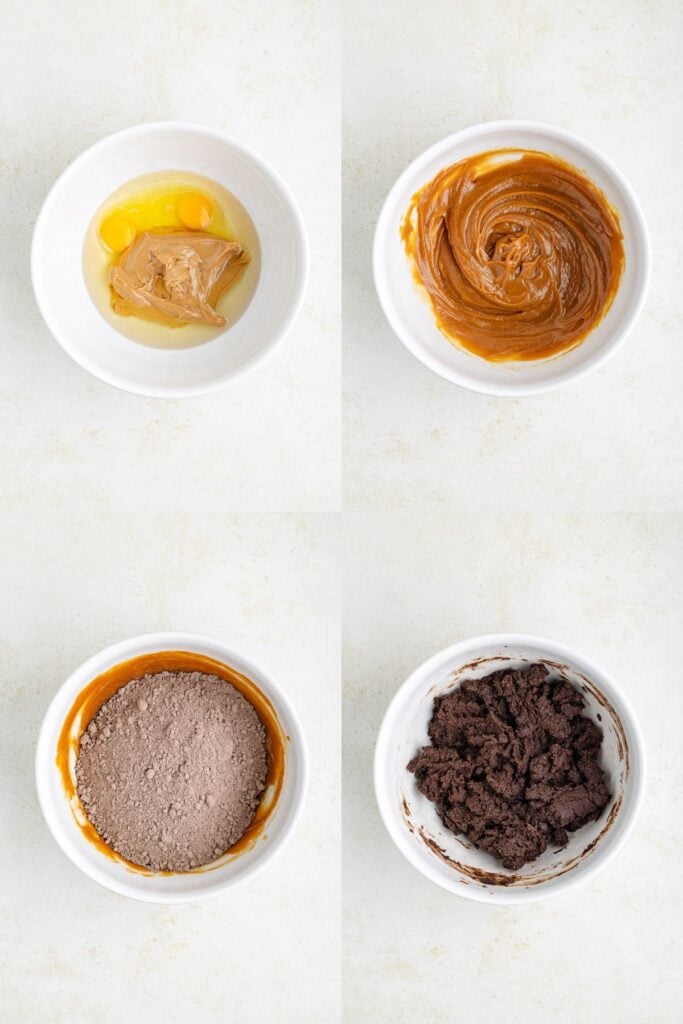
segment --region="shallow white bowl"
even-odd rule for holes
[[[192,634],[166,632],[135,637],[113,645],[87,660],[63,683],[50,704],[41,727],[36,752],[36,782],[39,802],[49,829],[67,857],[90,878],[118,894],[147,902],[170,904],[192,902],[210,897],[255,875],[265,867],[283,847],[294,829],[303,805],[307,783],[307,753],[303,732],[296,713],[280,686],[249,659],[216,640]],[[105,855],[87,839],[77,822],[64,790],[56,762],[57,742],[66,716],[81,690],[93,679],[113,666],[142,654],[166,650],[185,650],[205,655],[233,667],[253,681],[272,704],[287,741],[283,786],[276,804],[268,818],[264,833],[253,846],[232,858],[227,853],[215,868],[179,874],[139,873]]]
[[[123,390],[156,397],[186,397],[214,390],[261,362],[288,333],[301,306],[308,274],[308,248],[302,216],[283,180],[260,157],[222,133],[199,125],[161,121],[132,127],[105,138],[81,154],[61,175],[43,203],[34,231],[31,261],[33,286],[39,308],[52,334],[73,359],[96,377]],[[189,171],[214,180],[234,194],[249,214],[260,238],[261,270],[255,293],[243,315],[215,339],[192,348],[167,350],[139,344],[123,336],[103,318],[90,297],[83,273],[83,246],[89,224],[100,205],[116,190],[131,179],[159,170]]]
[[[527,635],[503,634],[478,637],[457,644],[433,656],[412,673],[395,695],[382,722],[376,746],[374,768],[375,791],[381,815],[393,841],[410,863],[429,879],[450,892],[476,901],[498,904],[517,904],[539,900],[564,891],[591,876],[611,859],[625,841],[637,817],[645,785],[645,752],[639,726],[627,701],[607,674],[582,656],[553,641]],[[546,663],[582,691],[587,705],[585,713],[603,729],[602,760],[612,799],[600,818],[571,834],[567,846],[560,850],[550,848],[540,858],[516,872],[503,868],[496,860],[444,827],[433,804],[417,790],[414,777],[405,767],[422,746],[429,743],[427,728],[432,714],[434,697],[454,689],[463,678],[479,677],[503,667],[516,667],[535,662]]]
[[[479,124],[452,135],[426,150],[404,171],[392,188],[381,211],[374,238],[373,267],[378,297],[389,323],[408,350],[435,373],[470,390],[501,396],[525,396],[559,388],[601,365],[619,346],[635,323],[645,300],[650,271],[650,247],[645,221],[636,196],[618,169],[591,145],[562,129],[527,121],[504,121]],[[619,290],[607,315],[578,347],[548,359],[525,362],[491,363],[450,343],[436,325],[429,302],[417,286],[398,231],[412,196],[443,168],[466,157],[497,148],[536,149],[564,159],[582,170],[605,194],[610,203],[618,210],[624,239],[626,262]]]

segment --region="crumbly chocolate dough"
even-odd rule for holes
[[[545,665],[536,664],[523,669],[501,670],[480,679],[464,680],[457,690],[436,698],[428,731],[431,742],[406,767],[415,774],[418,789],[434,803],[443,822],[453,832],[463,834],[473,843],[514,871],[538,857],[549,845],[564,846],[568,840],[568,833],[597,818],[611,799],[599,760],[602,735],[600,728],[583,714],[585,703],[580,693],[564,677],[552,681]]]
[[[153,870],[185,871],[215,860],[242,837],[253,819],[267,781],[266,733],[255,709],[237,689],[220,677],[199,672],[163,672],[143,676],[122,687],[103,704],[81,737],[76,772],[78,796],[92,825],[109,846],[134,863]]]
[[[497,150],[470,157],[442,170],[413,197],[400,231],[416,276],[427,292],[440,330],[453,342],[490,361],[540,359],[565,351],[584,339],[606,313],[616,293],[624,265],[623,238],[616,215],[599,189],[575,167],[557,158],[536,151]]]

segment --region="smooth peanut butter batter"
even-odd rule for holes
[[[561,160],[537,151],[498,150],[476,155],[445,168],[413,197],[401,226],[401,237],[418,281],[428,294],[438,327],[451,342],[490,361],[541,359],[568,350],[582,341],[606,314],[617,291],[624,265],[624,245],[617,215],[602,193],[579,170]]]
[[[215,305],[248,263],[249,257],[239,244],[201,231],[172,231],[144,231],[123,253],[110,272],[113,311],[125,316],[133,315],[173,326],[191,323],[202,323],[221,326],[227,321],[215,311]]]

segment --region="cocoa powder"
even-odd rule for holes
[[[200,672],[162,672],[143,676],[124,685],[103,704],[81,737],[76,769],[77,791],[87,816],[103,840],[126,859],[152,870],[184,871],[209,863],[235,844],[244,834],[253,819],[266,784],[267,770],[266,733],[255,709],[235,687],[217,676]]]

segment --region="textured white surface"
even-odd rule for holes
[[[346,541],[345,812],[345,979],[347,1020],[402,1024],[422,1019],[437,1024],[578,1024],[671,1024],[680,1018],[679,954],[680,778],[683,461],[680,231],[680,49],[683,8],[672,0],[660,3],[439,2],[380,5],[347,0],[345,23],[345,525]],[[642,199],[654,246],[653,281],[645,312],[626,346],[600,371],[562,392],[537,398],[502,400],[469,394],[430,373],[404,350],[380,314],[371,281],[370,249],[375,220],[387,190],[412,158],[433,141],[473,122],[504,117],[533,118],[566,127],[604,149],[628,177]],[[604,872],[567,897],[525,908],[499,909],[470,904],[437,889],[404,862],[382,827],[371,791],[371,755],[381,716],[398,685],[424,658],[458,639],[495,630],[530,631],[573,645],[608,669],[630,698],[643,726],[649,757],[649,781],[642,816],[625,848]]]
[[[0,895],[0,1019],[30,1024],[91,1021],[95,1024],[187,1024],[194,1021],[335,1022],[339,1019],[338,590],[338,224],[339,190],[338,25],[330,5],[300,2],[256,4],[95,2],[29,3],[7,0],[0,39],[0,214],[4,239],[0,267],[0,302],[3,313],[0,385],[0,530],[2,586],[0,714],[2,887]],[[51,339],[35,307],[29,283],[28,258],[32,223],[52,180],[86,145],[127,124],[162,118],[202,121],[235,135],[274,164],[299,198],[309,231],[314,266],[304,310],[291,336],[264,366],[218,395],[186,401],[147,400],[116,392],[80,371]],[[214,635],[249,653],[283,684],[299,712],[310,745],[311,785],[302,823],[281,857],[255,882],[207,904],[173,909],[139,905],[106,893],[71,867],[47,832],[37,806],[32,777],[34,744],[41,717],[55,688],[81,660],[115,639],[154,629],[192,630]]]

